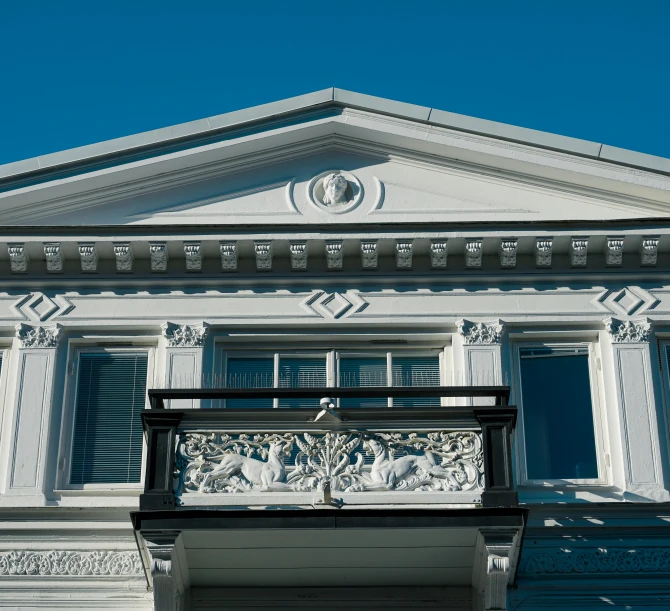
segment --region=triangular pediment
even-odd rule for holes
[[[430,124],[432,113],[398,116],[372,109],[349,109],[346,104],[332,102],[293,114],[288,122],[274,117],[249,129],[244,121],[214,141],[194,140],[190,145],[100,165],[90,163],[79,170],[25,182],[0,194],[0,211],[6,225],[185,225],[346,224],[427,222],[444,224],[481,222],[502,223],[581,220],[596,221],[670,216],[670,177],[660,173],[653,174],[588,158],[588,147],[571,154],[485,135],[462,132]],[[348,196],[334,204],[324,202],[324,180],[331,174],[339,174],[346,180]]]

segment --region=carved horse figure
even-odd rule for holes
[[[209,484],[215,479],[226,479],[236,475],[241,475],[252,484],[259,486],[263,491],[292,490],[284,481],[286,473],[282,455],[289,447],[280,441],[274,441],[270,443],[267,462],[234,453],[226,454],[212,471],[205,474],[202,482],[199,487],[199,492],[205,492]]]
[[[397,483],[419,470],[438,478],[447,479],[452,487],[456,490],[461,490],[461,485],[450,471],[438,465],[433,454],[427,451],[422,455],[408,455],[395,459],[391,458],[387,447],[378,440],[371,438],[364,441],[364,449],[373,454],[375,458],[369,475],[372,482],[364,486],[368,490],[392,490]]]

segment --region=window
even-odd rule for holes
[[[590,366],[589,348],[585,346],[541,346],[537,347],[523,347],[519,349],[519,366],[525,454],[525,465],[526,479],[535,481],[558,480],[596,480],[599,476],[596,430],[594,424],[594,397]]]
[[[266,353],[229,352],[224,359],[226,386],[230,388],[299,388],[322,387],[411,386],[440,385],[440,353],[436,350],[427,353],[379,352],[360,353],[347,351]],[[411,407],[415,406],[440,405],[440,398],[344,398],[339,401],[340,407],[385,407],[391,405]],[[227,408],[312,407],[318,407],[318,399],[235,399],[226,401]]]
[[[148,353],[144,351],[129,352],[109,351],[83,351],[78,354],[74,422],[69,482],[74,485],[93,484],[121,484],[140,483],[141,477],[143,442],[143,433],[140,412],[145,407],[148,363]]]

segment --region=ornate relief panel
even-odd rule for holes
[[[338,432],[282,432],[230,433],[224,432],[184,433],[180,435],[177,457],[178,482],[177,495],[196,492],[208,494],[225,494],[255,492],[307,492],[327,489],[337,492],[404,491],[479,491],[483,490],[482,441],[479,431],[400,432],[364,433],[356,431]]]

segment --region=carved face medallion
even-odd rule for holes
[[[350,211],[362,201],[363,191],[361,183],[352,173],[340,170],[336,171],[331,170],[320,174],[311,180],[307,189],[307,196],[310,202],[319,208],[330,213],[338,214]]]

